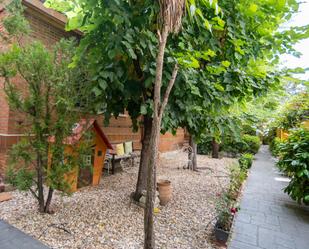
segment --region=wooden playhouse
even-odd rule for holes
[[[105,158],[107,149],[114,149],[110,143],[98,123],[95,119],[83,119],[78,123],[74,125],[72,136],[67,137],[64,141],[65,145],[65,153],[71,154],[73,155],[75,153],[73,147],[78,146],[83,142],[84,136],[86,132],[92,132],[93,142],[90,153],[83,156],[83,161],[88,166],[84,168],[80,168],[77,166],[70,172],[65,175],[65,181],[69,184],[70,188],[70,192],[74,192],[81,187],[98,185],[100,181]],[[54,138],[52,136],[49,140],[51,143],[54,142]],[[49,153],[49,159],[53,156]]]

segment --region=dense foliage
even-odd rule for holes
[[[245,133],[242,137],[242,142],[243,140],[244,147],[241,152],[248,152],[252,154],[256,154],[260,148],[261,142],[258,136],[254,136],[246,134]]]
[[[238,160],[239,164],[241,168],[241,169],[246,170],[250,168],[251,168],[253,159],[253,155],[248,153],[246,153],[242,155],[241,156]]]
[[[270,150],[273,156],[279,156],[280,146],[283,142],[282,140],[281,142],[281,139],[277,137],[274,137],[272,141],[270,142],[269,147]]]
[[[236,136],[236,134],[226,134],[228,135],[222,137],[220,147],[220,151],[224,152],[231,153],[231,155],[235,156],[238,154],[247,153],[256,154],[260,148],[261,142],[258,136],[254,136],[246,134],[242,135]],[[200,141],[198,145],[198,152],[201,154],[209,154],[211,151],[211,144],[212,138],[213,137],[204,135]]]
[[[288,138],[286,142],[282,143],[279,149],[280,151],[280,156],[278,164],[279,168],[291,178],[291,180],[285,190],[293,199],[300,203],[302,202],[309,205],[309,130],[301,128],[292,131]]]
[[[307,92],[303,92],[301,93],[296,95],[289,100],[283,107],[280,111],[278,115],[278,117],[275,122],[275,124],[278,128],[282,128],[286,130],[300,125],[302,121],[309,120],[309,93]]]

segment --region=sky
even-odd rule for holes
[[[300,67],[305,68],[309,68],[309,39],[305,39],[307,40],[303,40],[294,46],[294,48],[302,53],[302,55],[299,59],[293,56],[287,55],[283,55],[281,58],[282,65],[287,67],[290,68]],[[303,2],[300,6],[299,13],[295,14],[295,16],[291,19],[287,25],[292,26],[301,26],[309,24],[309,0],[305,0],[301,1]],[[309,72],[308,72],[304,75],[299,75],[298,78],[309,80]]]

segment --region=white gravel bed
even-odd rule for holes
[[[137,177],[137,167],[128,169],[124,172],[102,178],[102,184],[96,187],[87,187],[75,193],[71,196],[63,196],[57,191],[52,202],[52,208],[56,214],[40,214],[37,210],[37,203],[30,194],[17,191],[12,192],[13,199],[6,202],[0,203],[0,217],[16,227],[38,239],[52,248],[71,249],[75,248],[88,249],[138,249],[143,247],[143,209],[130,202],[129,194],[134,191]],[[155,215],[155,227],[157,248],[171,249],[216,248],[209,240],[210,229],[205,230],[206,226],[215,215],[215,203],[222,190],[227,187],[229,179],[225,177],[228,173],[228,166],[232,164],[234,160],[229,158],[217,159],[211,159],[206,156],[198,155],[198,166],[204,168],[197,172],[179,169],[180,162],[186,161],[186,154],[177,153],[175,154],[161,155],[160,164],[158,168],[158,179],[167,179],[172,182],[173,192],[173,197],[166,207],[160,207],[161,211]]]

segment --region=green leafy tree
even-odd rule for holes
[[[287,129],[285,130],[299,126],[303,121],[308,120],[309,120],[309,96],[308,92],[302,92],[298,94],[291,97],[280,110],[275,121],[275,125],[280,128]]]
[[[64,138],[72,134],[73,124],[79,120],[79,114],[76,110],[76,104],[83,93],[76,86],[84,73],[79,69],[69,69],[68,67],[72,59],[75,42],[70,40],[62,40],[50,50],[46,49],[40,42],[35,42],[22,46],[14,43],[9,50],[0,54],[0,76],[4,78],[4,88],[11,110],[23,120],[19,128],[26,134],[25,138],[13,147],[11,151],[11,163],[8,174],[8,180],[22,190],[29,190],[38,201],[40,212],[49,212],[54,189],[68,191],[68,184],[64,179],[65,174],[77,165],[78,160],[65,152]],[[20,36],[26,33],[19,33],[28,25],[22,14],[22,9],[20,1],[14,1],[7,9],[19,11],[17,15],[9,11],[8,19],[4,21],[7,33],[6,38],[10,40],[19,40]],[[44,184],[48,184],[48,194],[44,193]],[[49,137],[53,137],[53,143],[49,142]]]
[[[118,2],[98,1],[96,5],[90,1],[77,2],[67,1],[49,1],[45,4],[66,13],[69,17],[68,29],[80,28],[86,34],[81,41],[75,62],[79,60],[87,61],[89,70],[93,76],[93,91],[95,102],[93,106],[98,110],[103,110],[107,123],[112,115],[117,116],[125,110],[127,110],[133,122],[133,129],[137,129],[141,115],[144,138],[143,136],[140,166],[135,194],[135,199],[139,200],[142,190],[146,189],[146,180],[148,156],[147,152],[150,142],[150,135],[152,130],[154,85],[156,70],[156,60],[158,39],[157,34],[158,22],[157,18],[159,7],[158,3],[149,1]],[[165,60],[163,78],[163,88],[166,89],[173,70],[172,64],[178,59],[183,65],[185,61],[184,55],[175,53],[180,51],[178,45],[178,36],[170,36],[165,53]],[[186,27],[182,27],[182,31],[194,24],[201,26],[202,30],[207,30],[211,27],[204,25],[206,21],[198,5],[190,8],[192,2],[188,1],[185,6],[188,11]],[[212,4],[204,3],[209,10],[214,13],[221,11],[215,0]],[[194,61],[189,61],[185,64],[194,65]],[[107,56],[97,56],[103,53]],[[205,57],[212,58],[205,53]],[[193,36],[192,32],[186,34]],[[194,59],[195,55],[190,57]]]

